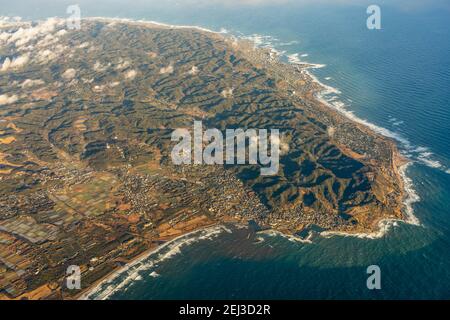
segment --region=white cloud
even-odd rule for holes
[[[55,31],[55,30],[58,25],[63,23],[63,20],[55,18],[51,18],[36,25],[37,26],[25,25],[25,24],[16,31],[8,38],[7,42],[10,44],[15,44],[16,48],[22,46],[32,41],[36,41],[43,36],[47,36]]]
[[[117,70],[123,70],[130,66],[131,65],[130,61],[126,60],[124,60],[121,58],[120,57],[118,64],[115,68]]]
[[[4,61],[1,68],[1,71],[5,71],[9,69],[11,65],[11,61],[8,56]]]
[[[59,38],[55,36],[52,34],[48,34],[40,40],[37,44],[38,47],[46,47],[56,43],[59,41]]]
[[[36,56],[36,60],[40,63],[53,60],[57,57],[56,52],[51,50],[45,49],[47,50],[40,51]]]
[[[234,89],[232,88],[227,88],[229,89],[224,89],[221,93],[221,95],[225,98],[229,98],[233,96],[233,93]]]
[[[105,89],[105,85],[96,85],[93,87],[93,91],[96,92],[101,92]]]
[[[333,138],[334,134],[335,134],[336,128],[332,126],[331,126],[327,128],[327,132],[329,136],[329,137]]]
[[[84,42],[82,43],[77,47],[81,49],[86,48],[90,46],[90,43],[88,42]]]
[[[76,70],[72,68],[68,69],[62,74],[63,79],[70,80],[74,78],[76,74]]]
[[[189,72],[187,72],[189,73],[187,74],[194,75],[198,74],[199,70],[196,66],[193,66]]]
[[[11,35],[11,33],[7,32],[1,32],[0,35],[0,42],[4,43],[8,41],[8,40]]]
[[[92,78],[88,79],[86,78],[82,78],[81,81],[86,84],[89,84],[93,82],[95,80]]]
[[[116,82],[105,83],[107,84],[97,85],[93,86],[92,90],[95,92],[99,93],[104,91],[108,89],[109,88],[113,88],[119,85],[121,83],[118,81],[114,81]]]
[[[60,44],[57,45],[52,47],[52,49],[45,49],[37,52],[35,57],[35,61],[38,63],[47,63],[57,58],[63,54],[66,51],[71,50],[66,46],[64,46]]]
[[[125,73],[125,78],[128,79],[132,80],[133,79],[136,77],[137,73],[135,70],[130,70]]]
[[[12,61],[10,58],[6,58],[3,63],[1,69],[1,71],[6,71],[10,69],[18,68],[24,66],[27,62],[28,64],[29,58],[26,54],[15,58]]]
[[[93,67],[93,70],[99,72],[103,72],[107,70],[109,66],[109,64],[107,65],[103,65],[98,61],[97,60]]]
[[[160,74],[169,74],[173,73],[174,69],[172,64],[169,65],[169,66],[161,68],[160,70]]]
[[[22,83],[19,85],[23,88],[29,88],[37,86],[44,85],[45,83],[43,80],[39,79],[31,80],[33,79],[27,79]]]
[[[59,30],[56,34],[56,36],[63,36],[68,32],[64,29]]]
[[[9,95],[4,94],[2,95],[0,95],[0,105],[4,105],[11,104],[17,101],[18,99],[17,95],[7,96]]]

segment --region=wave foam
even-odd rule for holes
[[[312,233],[309,233],[308,237],[305,239],[303,239],[297,236],[287,234],[274,230],[265,230],[258,233],[273,237],[275,237],[275,236],[284,238],[292,242],[295,242],[307,244],[311,244],[312,242],[311,237],[312,239]]]
[[[420,225],[418,218],[414,214],[413,204],[420,201],[420,197],[417,193],[414,187],[412,179],[407,175],[407,170],[412,163],[407,163],[399,168],[399,173],[403,180],[404,184],[404,188],[407,194],[407,196],[404,201],[405,211],[407,218],[407,222],[414,225]]]
[[[232,231],[224,226],[216,226],[194,231],[181,236],[170,241],[160,246],[155,250],[148,253],[120,269],[109,276],[79,298],[81,300],[86,300],[90,299],[101,300],[107,299],[117,292],[122,290],[126,290],[133,282],[143,280],[141,273],[150,269],[160,263],[164,261],[172,258],[181,252],[182,247],[187,246],[202,240],[212,240],[223,232],[230,232]],[[150,275],[154,278],[157,274],[154,270]],[[149,261],[145,261],[154,256],[156,257]]]
[[[319,234],[325,238],[330,238],[334,236],[352,237],[356,238],[365,239],[379,239],[384,237],[392,228],[398,226],[398,222],[404,222],[398,219],[383,219],[378,224],[378,231],[370,233],[349,233],[338,231],[323,231]]]
[[[154,278],[160,277],[160,273],[159,275],[156,271],[154,271],[149,274],[149,275]]]

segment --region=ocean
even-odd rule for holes
[[[423,5],[418,1],[380,1],[382,30],[369,30],[366,26],[366,1],[347,1],[337,5],[328,0],[319,3],[266,5],[261,1],[248,5],[223,5],[216,1],[208,2],[190,0],[158,4],[137,0],[134,5],[119,0],[112,3],[79,1],[82,16],[101,16],[151,20],[178,25],[195,25],[253,40],[260,46],[270,47],[282,54],[282,59],[289,63],[308,62],[321,66],[309,71],[331,89],[321,97],[332,107],[396,140],[401,151],[413,161],[406,171],[410,190],[409,203],[418,224],[395,222],[385,226],[388,230],[377,235],[362,237],[313,235],[308,241],[300,241],[274,233],[256,234],[249,229],[230,226],[210,228],[171,242],[126,270],[91,294],[89,298],[132,299],[426,299],[450,298],[450,8],[445,2],[433,1]],[[37,19],[52,16],[65,16],[66,1],[55,4],[43,1],[31,11],[24,6],[25,0],[2,6],[0,15],[17,15],[27,19]],[[367,290],[367,267],[371,265],[379,265],[381,272],[381,290]]]

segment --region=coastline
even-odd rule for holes
[[[378,223],[378,230],[371,233],[349,233],[337,231],[322,232],[321,235],[326,237],[333,235],[375,239],[383,236],[387,232],[399,221],[414,224],[420,224],[412,209],[412,203],[418,201],[417,196],[413,188],[411,179],[407,176],[406,171],[411,162],[405,159],[398,150],[394,150],[397,154],[394,155],[395,162],[393,164],[394,172],[400,177],[403,184],[402,188],[405,192],[404,207],[409,214],[407,220],[393,219],[381,219]],[[144,251],[129,261],[122,267],[118,267],[96,281],[80,293],[73,297],[76,299],[85,299],[101,290],[102,285],[114,280],[153,255],[158,253],[173,244],[178,248],[196,241],[195,235],[204,231],[208,234],[208,230],[222,226],[218,221],[213,224],[208,226],[202,226],[195,230],[179,235],[163,244]],[[339,91],[320,82],[308,69],[323,67],[323,65],[319,65],[306,63],[301,63],[305,66],[302,69],[312,81],[322,88],[322,90],[314,94],[316,100],[330,108],[330,111],[340,114],[359,125],[363,126],[374,133],[394,140],[395,136],[387,136],[373,129],[376,128],[384,130],[384,128],[379,127],[355,116],[349,111],[344,108],[340,110],[327,102],[325,98],[321,96],[324,92]],[[150,21],[113,18],[85,18],[88,19],[116,22],[144,24],[150,26],[180,29],[192,29],[200,31],[222,36],[225,32],[217,32],[204,28],[193,26],[176,26]],[[141,270],[138,269],[129,276],[130,281],[138,280],[136,272]],[[298,242],[311,243],[309,239],[305,240],[299,239]],[[106,298],[115,292],[106,291]],[[268,230],[271,232],[282,234],[281,232],[274,230]],[[290,239],[296,236],[286,236]],[[113,290],[121,289],[123,287],[118,287]]]
[[[392,160],[390,164],[390,168],[396,177],[402,191],[401,202],[403,205],[396,209],[401,213],[402,218],[391,218],[381,217],[375,224],[375,230],[366,232],[358,232],[330,231],[323,234],[327,236],[332,233],[336,235],[375,238],[381,237],[390,230],[384,225],[399,222],[420,226],[420,222],[414,214],[412,204],[421,200],[414,189],[412,180],[407,175],[406,171],[414,161],[399,150],[397,143],[409,145],[409,141],[397,134],[391,131],[356,116],[353,112],[346,109],[344,104],[340,102],[337,106],[326,99],[327,94],[340,94],[339,89],[330,86],[323,83],[313,74],[308,69],[324,68],[327,65],[302,62],[298,56],[298,54],[288,55],[284,52],[270,46],[259,47],[257,43],[250,40],[246,36],[244,41],[250,41],[253,45],[253,50],[265,50],[269,49],[270,58],[267,59],[267,65],[271,66],[276,65],[285,65],[291,68],[298,68],[291,73],[300,72],[303,82],[307,78],[306,83],[310,82],[316,84],[317,88],[312,89],[305,94],[319,106],[323,106],[330,113],[344,118],[367,134],[380,138],[384,141],[388,142],[390,146]],[[281,57],[288,57],[288,63],[281,61]],[[276,55],[275,59],[272,54]]]
[[[403,194],[402,199],[403,206],[400,209],[403,215],[403,219],[391,218],[382,218],[376,222],[378,229],[371,232],[365,232],[361,233],[357,232],[327,231],[321,232],[321,235],[325,237],[335,236],[354,237],[358,238],[377,239],[384,237],[397,223],[405,223],[417,226],[422,226],[419,220],[414,214],[413,204],[421,200],[414,188],[412,179],[407,174],[407,170],[414,162],[399,151],[397,147],[397,142],[408,144],[409,142],[393,132],[356,116],[353,112],[346,109],[344,104],[338,107],[328,101],[325,96],[330,93],[339,93],[341,92],[337,89],[324,84],[314,75],[308,69],[322,68],[324,65],[313,65],[304,67],[304,73],[323,89],[315,93],[314,96],[318,102],[337,112],[356,124],[359,125],[375,134],[391,140],[393,144],[392,151],[392,169],[400,183]]]
[[[403,215],[402,219],[383,218],[377,222],[379,229],[372,232],[356,233],[336,231],[337,235],[376,238],[374,235],[390,231],[382,225],[401,222],[417,226],[422,226],[421,222],[414,214],[413,204],[421,200],[414,187],[412,179],[408,176],[407,171],[409,167],[418,161],[423,163],[427,166],[434,168],[442,168],[441,164],[427,163],[434,160],[423,159],[420,153],[417,159],[413,158],[410,153],[418,152],[421,149],[427,150],[427,147],[418,147],[411,144],[409,140],[405,138],[401,135],[386,128],[377,125],[357,116],[350,110],[346,109],[345,103],[341,102],[337,96],[342,92],[337,88],[325,84],[308,69],[317,69],[326,67],[326,65],[304,61],[301,59],[310,56],[307,54],[293,53],[291,54],[279,47],[284,47],[287,43],[281,43],[277,46],[272,43],[272,40],[278,40],[270,36],[257,34],[250,36],[242,36],[237,39],[252,42],[254,49],[269,50],[270,58],[269,63],[279,63],[299,67],[301,73],[307,77],[314,83],[318,85],[319,89],[313,92],[313,97],[318,103],[323,105],[352,122],[359,127],[370,133],[381,137],[387,139],[393,143],[393,158],[392,169],[397,176],[404,194],[402,201],[403,205],[401,209]],[[328,100],[326,95],[335,95],[332,99]],[[405,150],[400,152],[398,146],[403,146]],[[287,62],[280,61],[281,58],[285,58]],[[445,172],[450,174],[450,168]],[[299,43],[295,39],[292,43]],[[263,39],[269,39],[265,43]],[[326,80],[332,79],[327,77]]]
[[[90,300],[90,295],[99,294],[102,290],[102,286],[106,285],[111,282],[118,279],[123,274],[130,271],[134,272],[127,276],[125,280],[121,281],[120,285],[109,290],[103,291],[100,297],[101,300],[107,298],[123,286],[135,280],[138,280],[138,272],[151,268],[155,264],[170,258],[181,251],[178,250],[183,246],[188,245],[200,240],[208,239],[223,232],[232,232],[223,224],[217,222],[210,225],[200,227],[194,230],[175,237],[169,240],[163,244],[146,250],[121,267],[116,268],[90,285],[72,298],[76,300]],[[141,266],[137,266],[153,255],[155,255],[167,248],[169,248],[169,252],[157,259]],[[136,271],[132,269],[136,267]]]
[[[402,183],[402,189],[404,193],[403,206],[402,211],[405,210],[405,219],[387,218],[380,219],[377,223],[377,229],[371,232],[366,233],[334,231],[324,231],[319,234],[326,239],[333,236],[351,237],[369,239],[378,239],[382,237],[400,222],[416,225],[420,225],[419,221],[414,215],[412,204],[420,200],[417,195],[412,185],[412,180],[407,176],[406,171],[408,167],[412,164],[411,160],[406,158],[396,147],[393,153],[394,162],[392,168]],[[200,233],[222,227],[223,226],[218,222],[211,226],[202,227],[187,233],[180,235],[157,247],[148,249],[133,259],[124,266],[114,270],[105,276],[96,281],[80,293],[75,296],[75,299],[83,300],[88,299],[93,295],[99,294],[104,286],[117,280],[120,276],[142,263],[151,256],[172,245],[182,241],[178,246],[187,245],[196,241],[194,236]],[[355,116],[352,112],[342,108],[337,108],[326,100],[324,96],[329,93],[339,93],[339,90],[330,86],[324,84],[307,69],[321,68],[325,65],[306,63],[298,61],[298,63],[292,61],[288,62],[292,65],[301,64],[303,72],[322,89],[312,94],[317,102],[326,106],[332,111],[342,115],[359,126],[361,126],[375,134],[393,140],[401,141],[401,137],[390,131]],[[144,24],[148,26],[153,26],[178,29],[192,29],[216,35],[222,35],[227,32],[218,32],[196,26],[178,26],[151,21],[114,18],[87,18],[93,20],[98,19],[104,21],[130,23]],[[150,265],[145,265],[131,273],[117,286],[112,289],[107,288],[98,298],[105,299],[115,292],[121,289],[132,281],[139,280],[137,273],[140,271],[151,268],[154,263],[150,261]],[[266,234],[285,237],[290,241],[294,241],[307,244],[312,243],[309,235],[305,240],[292,235],[287,235],[279,231],[272,229],[261,232]],[[275,54],[281,54],[278,50],[274,49]],[[255,48],[258,48],[255,43]]]
[[[316,92],[314,95],[318,102],[323,104],[347,118],[355,123],[360,125],[378,135],[390,139],[394,145],[392,149],[392,169],[400,182],[403,193],[403,208],[401,208],[405,219],[382,219],[378,221],[379,230],[371,233],[353,233],[357,237],[365,237],[374,239],[381,237],[391,229],[388,226],[396,222],[402,222],[417,226],[421,225],[419,220],[414,214],[412,204],[421,200],[416,192],[413,185],[412,179],[408,177],[407,170],[414,162],[399,151],[397,147],[396,141],[402,143],[409,144],[409,142],[393,132],[387,129],[374,124],[357,116],[351,111],[347,110],[343,104],[339,108],[325,99],[325,95],[329,93],[339,93],[341,92],[337,89],[324,84],[314,75],[308,69],[322,68],[324,65],[313,65],[307,66],[304,70],[307,75],[322,88],[322,91]],[[351,236],[351,233],[342,233],[336,232],[341,235],[346,236]]]

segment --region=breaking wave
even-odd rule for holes
[[[286,234],[275,230],[265,230],[258,233],[260,234],[273,237],[281,237],[295,243],[295,242],[300,243],[309,244],[313,243],[311,239],[313,234],[309,233],[307,238],[303,239],[297,236],[293,235]],[[261,237],[262,241],[260,240],[259,242],[265,241],[263,240],[265,239]]]
[[[211,240],[215,238],[223,232],[231,233],[232,231],[226,227],[220,225],[199,230],[188,233],[165,243],[157,248],[153,251],[147,253],[138,259],[126,265],[119,270],[113,273],[79,298],[81,300],[90,300],[88,299],[102,300],[107,299],[117,292],[121,291],[125,291],[136,281],[144,280],[142,274],[147,274],[154,278],[161,276],[154,270],[148,273],[152,268],[156,267],[159,263],[172,258],[181,253],[181,249],[186,246],[205,240]]]

